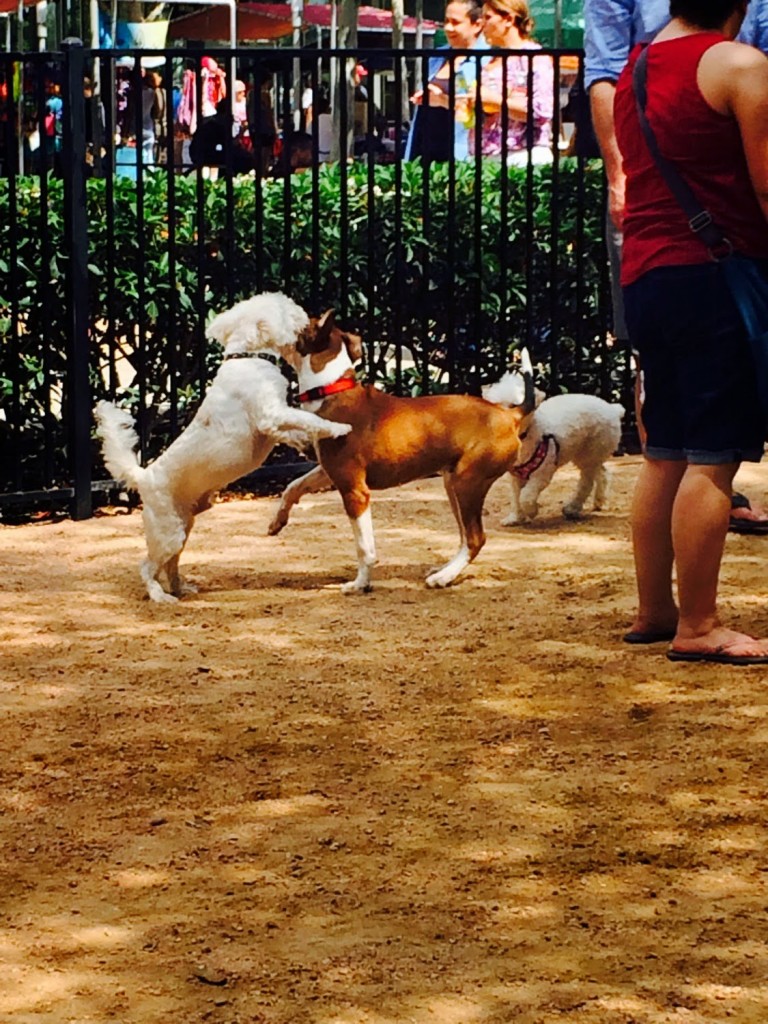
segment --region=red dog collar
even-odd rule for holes
[[[549,451],[550,442],[553,442],[555,447],[556,459],[559,452],[559,445],[556,439],[553,435],[544,435],[536,447],[531,457],[526,463],[513,467],[510,472],[516,477],[525,483],[529,480],[530,476],[542,465]]]
[[[357,383],[355,379],[351,377],[343,377],[338,380],[330,384],[310,389],[298,395],[298,400],[301,404],[321,399],[338,392],[344,391],[355,387]]]

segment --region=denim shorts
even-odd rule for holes
[[[624,289],[625,311],[630,342],[639,354],[645,395],[641,414],[647,434],[646,455],[653,460],[686,460],[691,464],[714,465],[745,461],[760,462],[767,428],[758,395],[755,368],[746,331],[719,264],[712,262],[701,264],[655,268]]]

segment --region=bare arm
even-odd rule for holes
[[[734,44],[733,67],[724,77],[729,89],[729,106],[738,123],[752,184],[764,216],[768,221],[768,58],[757,50],[738,44]]]
[[[616,86],[614,82],[606,80],[594,82],[589,92],[591,112],[594,132],[603,158],[609,191],[608,199],[610,216],[617,228],[621,228],[623,220],[625,204],[625,188],[626,182],[621,154],[616,139],[614,115],[614,101]]]

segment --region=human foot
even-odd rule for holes
[[[758,507],[753,507],[748,499],[742,494],[734,493],[731,502],[731,510],[729,522],[729,531],[734,533],[751,534],[768,534],[768,516]]]
[[[747,634],[722,627],[718,627],[707,634],[693,638],[676,638],[667,655],[671,661],[702,661],[738,665],[761,664],[768,663],[768,640],[756,638]]]
[[[677,609],[673,608],[671,612],[653,618],[637,615],[630,630],[622,638],[625,643],[640,645],[671,641],[675,637],[677,629]]]

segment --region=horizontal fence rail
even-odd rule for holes
[[[504,372],[518,349],[528,346],[546,392],[586,391],[629,404],[629,353],[612,338],[603,226],[605,205],[602,170],[573,129],[583,79],[581,51],[455,51],[409,50],[229,50],[91,51],[68,39],[60,53],[6,54],[0,59],[0,516],[9,518],[46,501],[66,505],[75,517],[87,516],[111,489],[92,430],[92,407],[101,397],[115,398],[135,413],[142,460],[153,459],[189,422],[222,356],[204,334],[208,319],[239,300],[266,290],[283,290],[313,314],[334,307],[340,322],[363,335],[366,378],[398,394],[478,390]],[[278,449],[254,481],[286,476],[296,456]],[[495,111],[487,101],[489,82],[515,100]]]

